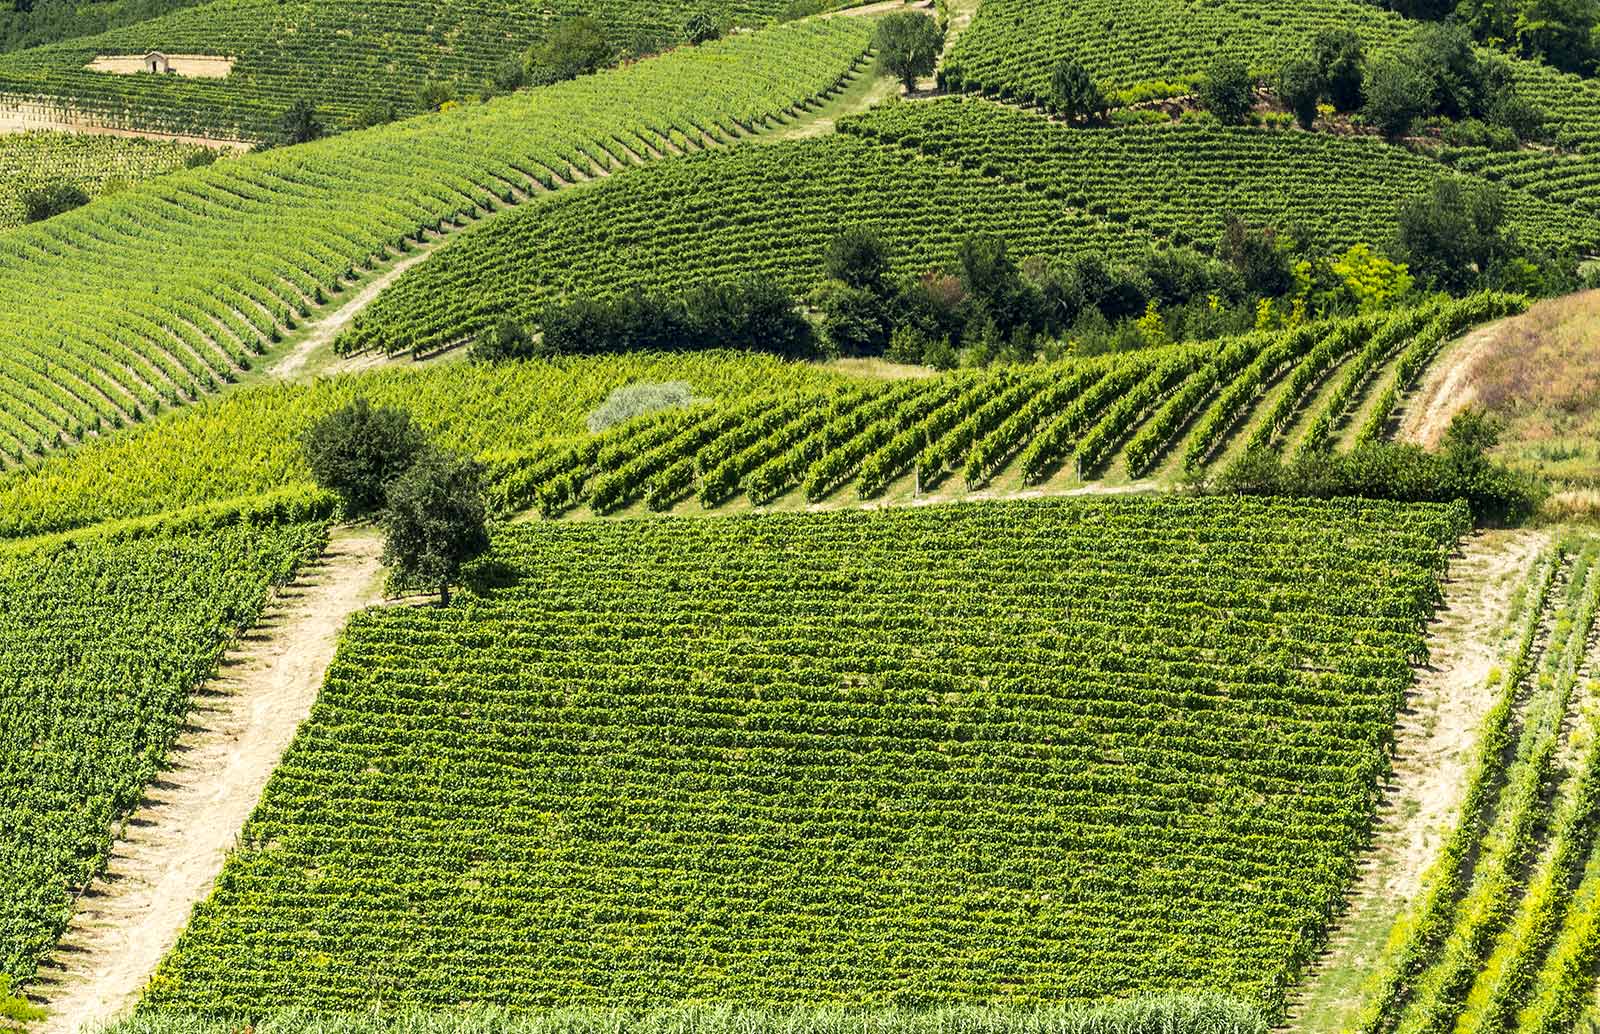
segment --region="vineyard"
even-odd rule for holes
[[[760,273],[797,290],[814,286],[822,280],[821,254],[841,226],[869,226],[892,243],[898,271],[911,273],[949,260],[963,234],[1001,232],[1018,254],[1062,255],[1087,249],[1125,255],[1145,250],[1154,242],[1004,182],[980,179],[937,161],[836,134],[821,140],[789,142],[673,159],[514,213],[482,231],[466,234],[427,263],[409,272],[358,318],[339,346],[346,352],[426,350],[460,340],[506,315],[532,322],[543,303],[572,293],[614,294],[635,286],[668,291]]]
[[[1472,326],[1521,310],[1523,298],[1483,294],[1456,302],[1192,346],[1148,350],[1030,367],[969,371],[889,383],[761,356],[718,353],[564,358],[525,363],[382,370],[314,382],[252,387],[9,473],[0,473],[0,537],[52,532],[304,485],[309,477],[295,442],[312,421],[355,397],[406,408],[442,443],[485,460],[497,509],[565,514],[598,511],[673,510],[961,495],[971,491],[1075,486],[1091,479],[1169,481],[1217,467],[1251,443],[1289,455],[1388,438],[1396,415],[1444,344]],[[618,387],[674,381],[690,383],[696,404],[588,435],[584,418]]]
[[[1545,558],[1525,603],[1516,647],[1485,689],[1493,698],[1456,828],[1430,871],[1426,889],[1400,921],[1368,983],[1366,1002],[1353,1028],[1361,1034],[1556,1032],[1584,1028],[1578,1021],[1596,1018],[1593,961],[1600,950],[1600,848],[1594,840],[1600,797],[1600,742],[1595,738],[1594,658],[1597,608],[1600,604],[1600,552],[1591,540],[1569,541]]]
[[[218,884],[146,991],[146,1006],[258,1011],[291,1005],[359,1009],[372,1002],[632,1005],[663,1001],[855,1002],[1072,1001],[1137,990],[1215,988],[1279,1011],[1285,986],[1317,950],[1372,820],[1376,777],[1449,549],[1467,519],[1462,508],[1353,503],[1314,504],[1174,499],[1087,504],[1058,502],[739,518],[530,524],[501,532],[481,585],[450,608],[390,608],[361,613],[347,630],[318,705],[277,771]]]
[[[348,126],[372,109],[392,106],[401,114],[417,113],[422,86],[436,84],[459,96],[481,93],[507,60],[517,59],[543,39],[551,25],[582,13],[600,20],[612,45],[627,54],[649,53],[682,44],[684,23],[697,12],[746,26],[765,24],[784,9],[778,0],[717,0],[694,4],[609,0],[599,3],[497,3],[405,0],[280,3],[276,0],[212,0],[206,3],[98,34],[0,57],[0,96],[27,97],[90,115],[103,124],[192,135],[261,139],[276,133],[282,113],[298,101],[312,102],[331,125]],[[221,80],[190,79],[179,75],[112,75],[86,70],[96,55],[141,55],[149,51],[233,57],[233,72]]]
[[[1310,243],[1329,250],[1390,239],[1397,210],[1405,200],[1425,194],[1441,172],[1437,163],[1374,138],[1208,126],[1143,127],[1101,132],[1073,130],[1010,108],[978,100],[955,100],[883,108],[843,124],[841,130],[932,155],[968,170],[996,176],[1116,224],[1126,224],[1171,242],[1210,245],[1218,235],[1218,212],[1230,212],[1259,225],[1294,226],[1311,235]],[[1514,191],[1506,201],[1519,238],[1544,249],[1600,250],[1600,219],[1573,213],[1564,193],[1546,202]],[[1469,162],[1457,161],[1460,172],[1474,172]]]
[[[1282,333],[1259,333],[1215,344],[1152,349],[1072,362],[881,384],[837,384],[809,393],[787,393],[671,411],[568,444],[557,442],[526,452],[505,451],[491,463],[496,507],[508,514],[532,507],[553,518],[583,507],[599,516],[639,507],[649,511],[771,505],[793,497],[806,503],[949,495],[1001,488],[1073,487],[1108,476],[1131,479],[1202,474],[1246,446],[1300,454],[1386,439],[1400,402],[1444,343],[1475,324],[1521,310],[1524,299],[1484,295],[1399,313],[1312,324]]]
[[[545,190],[669,151],[691,150],[748,135],[839,87],[864,55],[870,27],[857,18],[798,23],[682,50],[656,60],[390,127],[247,157],[165,177],[0,239],[0,462],[12,464],[202,397],[236,380],[289,330],[380,262],[475,216]]]
[[[101,537],[43,548],[0,547],[0,685],[4,690],[0,728],[0,865],[0,974],[26,978],[52,949],[71,912],[73,893],[99,871],[111,846],[112,826],[138,802],[159,770],[189,710],[192,692],[215,672],[220,656],[235,634],[255,624],[270,587],[287,582],[299,564],[322,548],[325,521],[274,526],[248,523],[157,536]]]
[[[1271,79],[1288,59],[1302,53],[1319,30],[1344,27],[1357,32],[1375,54],[1392,49],[1416,23],[1358,0],[1182,0],[985,0],[971,28],[958,39],[942,70],[944,81],[951,89],[983,92],[1033,103],[1048,98],[1050,72],[1062,58],[1079,59],[1105,88],[1132,97],[1186,95],[1219,54],[1244,62],[1259,78]],[[1509,60],[1519,91],[1547,111],[1558,142],[1567,149],[1589,151],[1600,148],[1600,83],[1559,72],[1535,61]]]
[[[251,387],[185,409],[121,435],[108,436],[23,469],[0,474],[0,539],[59,531],[301,487],[310,480],[297,442],[316,419],[361,395],[377,405],[404,406],[440,444],[485,457],[520,456],[585,433],[585,418],[615,390],[631,383],[688,382],[701,402],[720,403],[772,392],[802,394],[851,380],[822,368],[751,355],[708,354],[670,357],[645,355],[565,359],[496,367],[466,364],[421,370],[388,369],[312,382]]]
[[[65,181],[92,197],[121,189],[144,180],[196,164],[209,158],[208,152],[197,147],[139,139],[40,132],[0,137],[0,231],[17,226],[25,221],[24,195]]]
[[[957,243],[966,235],[985,231],[1002,235],[1017,257],[1059,258],[1086,252],[1117,258],[1137,257],[1159,243],[1214,248],[1228,211],[1261,225],[1296,226],[1311,235],[1310,245],[1330,249],[1390,240],[1401,202],[1428,192],[1440,172],[1438,164],[1372,139],[1198,127],[1079,131],[985,101],[955,100],[890,106],[840,123],[840,136],[672,159],[530,207],[460,237],[436,257],[408,273],[359,316],[338,344],[343,352],[426,352],[470,338],[507,316],[532,325],[550,301],[575,296],[612,296],[637,287],[664,293],[759,273],[801,293],[817,286],[825,276],[820,256],[841,226],[867,226],[889,244],[897,274],[952,265]],[[1514,191],[1508,197],[1509,220],[1521,240],[1556,251],[1600,249],[1600,221]]]

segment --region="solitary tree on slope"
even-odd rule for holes
[[[879,54],[879,61],[882,68],[902,81],[908,91],[914,89],[917,77],[932,74],[943,45],[943,35],[934,19],[922,13],[908,11],[887,16],[880,21],[876,31],[874,45]]]
[[[489,540],[480,466],[471,460],[443,450],[429,449],[419,456],[409,470],[390,486],[383,524],[387,537],[382,558],[401,583],[438,587],[443,606],[450,603],[450,586],[459,580],[462,566],[488,549]]]

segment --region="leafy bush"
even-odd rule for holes
[[[82,187],[73,182],[57,182],[42,187],[23,191],[20,196],[24,211],[24,220],[28,223],[35,223],[75,209],[89,202],[90,198]]]
[[[1367,121],[1390,139],[1398,139],[1408,134],[1417,120],[1429,111],[1433,95],[1431,83],[1424,71],[1404,56],[1389,56],[1375,63],[1366,85],[1366,102],[1363,113]]]
[[[1076,121],[1101,118],[1109,107],[1109,100],[1082,63],[1073,58],[1064,58],[1056,66],[1051,76],[1052,100],[1055,110],[1069,119]]]
[[[697,45],[715,40],[721,37],[723,31],[714,17],[706,12],[702,11],[694,14],[686,21],[683,31],[685,39],[692,45]]]
[[[535,350],[540,354],[588,354],[636,350],[686,351],[702,349],[732,349],[768,352],[791,358],[806,358],[816,355],[816,339],[794,296],[779,285],[758,277],[730,283],[705,285],[678,295],[648,294],[638,289],[613,299],[580,298],[546,307],[541,316],[542,340]],[[511,357],[527,353],[518,341]]]
[[[1284,104],[1293,112],[1298,123],[1304,128],[1310,129],[1314,125],[1318,112],[1318,107],[1325,89],[1322,73],[1315,61],[1307,57],[1290,61],[1281,69],[1278,80],[1278,93]]]
[[[1221,492],[1249,495],[1322,498],[1357,497],[1408,502],[1446,502],[1464,498],[1478,521],[1517,525],[1533,515],[1549,492],[1543,481],[1490,461],[1486,454],[1498,441],[1499,429],[1478,411],[1467,410],[1455,418],[1438,453],[1431,453],[1414,444],[1372,443],[1358,445],[1348,453],[1302,452],[1286,463],[1271,449],[1252,449],[1221,473],[1214,487]]]
[[[551,81],[560,81],[591,73],[610,63],[615,58],[615,51],[608,39],[605,28],[595,19],[586,15],[564,19],[554,27],[541,45],[534,50],[529,58],[530,74],[536,69]]]

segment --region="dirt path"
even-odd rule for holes
[[[269,368],[268,373],[273,378],[287,380],[296,378],[320,349],[329,346],[379,295],[405,272],[428,257],[438,245],[438,240],[421,245],[380,274],[367,281],[339,307],[321,314],[305,335],[296,342],[291,349]]]
[[[32,989],[46,995],[49,1015],[37,1028],[38,1034],[71,1034],[84,1026],[112,1018],[130,1006],[213,882],[272,772],[313,703],[349,614],[380,601],[379,536],[370,530],[335,532],[327,552],[271,604],[259,625],[225,659],[221,673],[197,698],[187,731],[173,748],[170,768],[156,781],[114,845],[106,872],[84,893],[50,966]]]
[[[15,103],[7,104],[0,99],[0,135],[7,135],[46,131],[164,141],[202,146],[218,150],[244,152],[255,146],[250,142],[233,139],[119,128],[95,124],[89,120],[94,116],[52,115],[35,103],[25,107]]]
[[[1499,344],[1511,319],[1505,319],[1479,327],[1452,345],[1429,367],[1420,386],[1408,401],[1397,437],[1403,441],[1413,442],[1431,448],[1437,445],[1455,415],[1472,402],[1477,394],[1471,379],[1479,361]]]
[[[1452,563],[1444,606],[1429,630],[1430,665],[1421,672],[1398,723],[1392,776],[1384,788],[1374,846],[1363,859],[1347,912],[1339,919],[1328,948],[1291,1001],[1289,1029],[1300,1034],[1338,1034],[1359,1004],[1363,983],[1403,906],[1417,894],[1423,875],[1453,824],[1482,716],[1492,702],[1487,686],[1507,632],[1511,598],[1550,539],[1546,532],[1496,531],[1475,534]]]

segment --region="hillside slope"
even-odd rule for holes
[[[534,524],[502,532],[485,582],[454,607],[368,611],[349,628],[319,704],[269,786],[221,880],[145,994],[147,1006],[264,1012],[290,1005],[359,1010],[373,1001],[634,1006],[687,1000],[852,1003],[1082,1000],[1143,990],[1224,989],[1273,1010],[1320,940],[1369,826],[1383,753],[1461,510],[1376,504],[1149,500],[997,505],[734,519]]]
[[[710,146],[749,134],[838,88],[862,59],[872,27],[865,19],[839,18],[745,34],[555,87],[525,91],[490,103],[297,147],[270,151],[167,177],[0,238],[0,461],[8,464],[201,397],[236,379],[314,307],[345,290],[379,259],[408,250],[412,241],[528,195],[666,152]]]
[[[298,0],[211,0],[202,4],[95,35],[0,56],[0,98],[27,98],[74,110],[105,124],[195,135],[260,139],[273,135],[284,112],[298,100],[313,103],[332,127],[346,128],[365,112],[392,106],[401,116],[420,112],[422,88],[435,85],[456,96],[481,93],[507,60],[519,59],[560,20],[582,14],[598,18],[618,52],[629,55],[654,52],[683,43],[683,26],[692,14],[703,11],[720,20],[749,26],[767,23],[785,7],[779,0],[707,0],[703,3],[650,4],[634,0],[487,3],[432,0]],[[100,55],[141,55],[153,49],[172,54],[216,55],[235,62],[226,78],[213,80],[175,75],[121,75],[88,70],[88,64]]]

